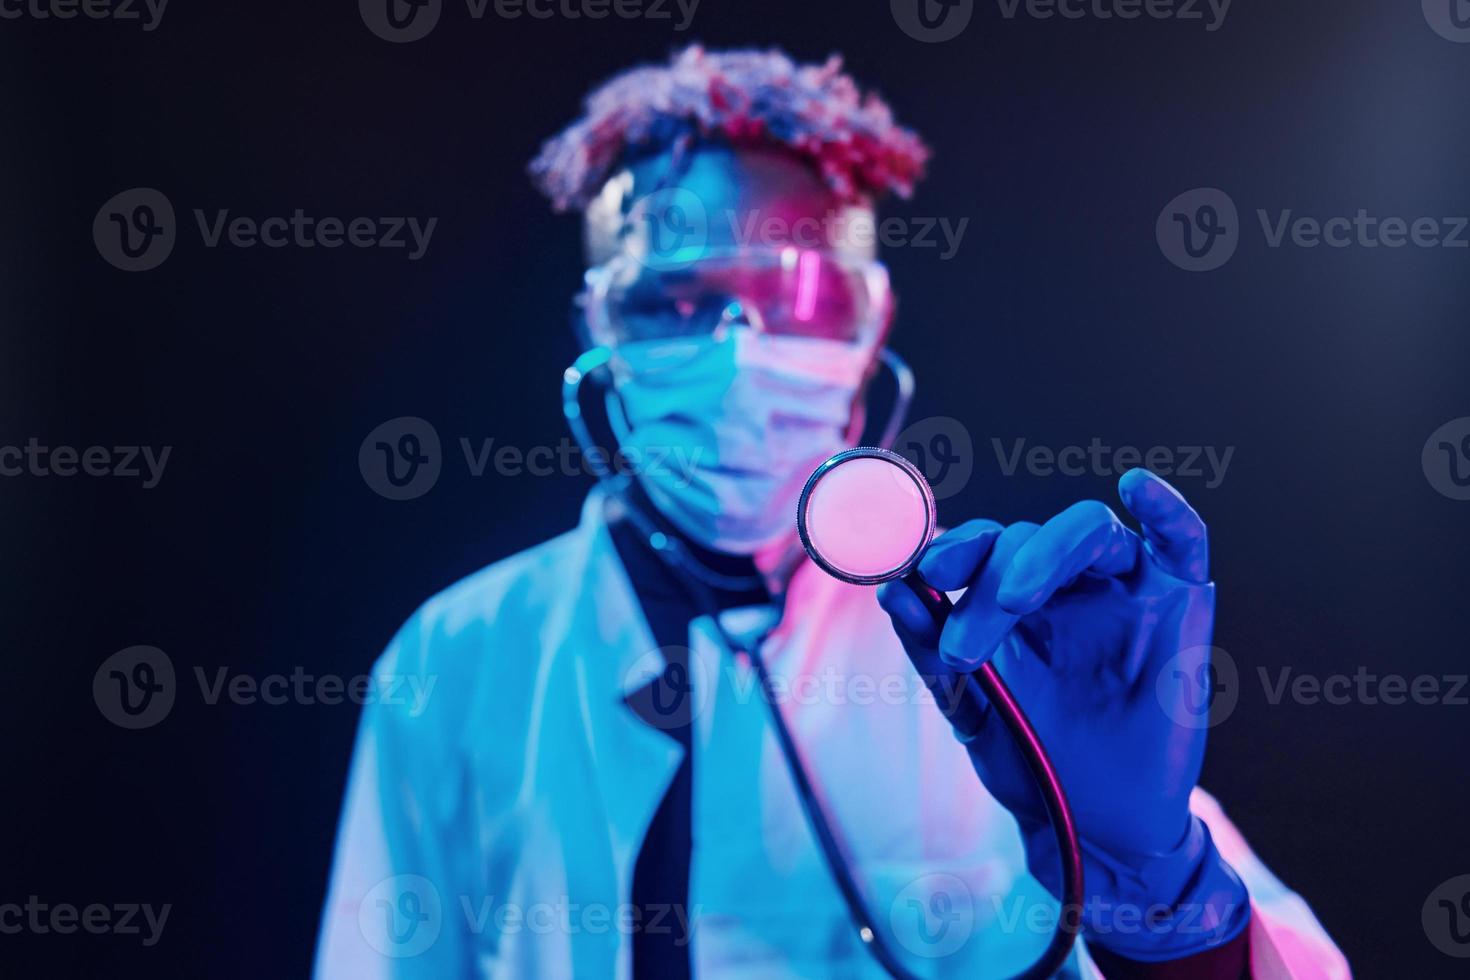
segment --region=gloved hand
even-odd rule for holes
[[[1203,823],[1189,813],[1189,797],[1200,775],[1207,727],[1194,721],[1213,627],[1214,586],[1208,579],[1208,534],[1199,516],[1171,486],[1146,470],[1132,469],[1119,480],[1120,497],[1143,531],[1134,533],[1101,501],[1078,502],[1043,525],[973,520],[939,537],[918,567],[925,580],[942,591],[966,590],[940,634],[918,598],[901,582],[889,582],[878,597],[920,673],[971,670],[992,659],[1051,755],[1073,810],[1084,852],[1087,900],[1082,913],[1084,936],[1128,958],[1147,962],[1177,959],[1218,946],[1238,935],[1250,919],[1246,888],[1217,852]],[[1059,896],[1060,860],[1044,804],[1027,767],[999,718],[990,713],[967,745],[976,771],[991,794],[1019,820],[1032,873]]]

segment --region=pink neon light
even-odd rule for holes
[[[818,279],[821,257],[817,252],[805,251],[800,254],[798,262],[798,278],[795,317],[800,322],[810,321],[815,311],[818,288]]]

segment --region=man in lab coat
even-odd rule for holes
[[[1140,470],[1125,475],[1118,491],[1137,531],[1101,502],[1085,501],[1040,525],[972,521],[940,537],[922,565],[928,579],[965,597],[941,635],[902,589],[882,592],[833,580],[803,558],[792,527],[796,497],[811,468],[861,435],[864,396],[893,317],[886,273],[876,259],[872,204],[885,192],[909,193],[928,153],[875,96],[864,98],[837,62],[801,67],[778,52],[708,52],[697,47],[610,81],[588,98],[586,116],[546,145],[532,172],[558,208],[582,210],[589,262],[580,325],[588,351],[567,383],[607,382],[569,403],[579,435],[600,398],[618,451],[572,531],[484,570],[428,601],[389,644],[376,673],[438,679],[427,704],[368,706],[353,760],[315,966],[320,978],[517,977],[883,977],[874,947],[886,948],[912,976],[1014,976],[1036,960],[1058,924],[1056,849],[1034,790],[998,722],[962,744],[912,668],[910,658],[960,674],[993,659],[1048,745],[1075,811],[1088,881],[1079,941],[1062,976],[1347,978],[1348,966],[1305,904],[1270,874],[1197,781],[1203,756],[1213,598],[1204,525],[1172,487]],[[784,719],[876,927],[860,929],[819,848],[772,722]],[[757,656],[772,676],[765,687],[754,676]]]

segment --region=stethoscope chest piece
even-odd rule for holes
[[[798,501],[797,526],[802,544],[815,563],[832,576],[854,584],[873,585],[906,576],[915,568],[934,536],[938,521],[933,491],[917,467],[904,457],[885,449],[864,447],[842,451],[825,462],[811,474]]]

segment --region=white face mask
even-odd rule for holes
[[[617,347],[611,417],[618,437],[651,500],[668,519],[698,544],[729,554],[750,554],[794,531],[796,504],[805,481],[818,464],[848,446],[856,396],[874,354],[870,347],[828,340],[760,334],[746,327],[733,327],[719,339],[708,337],[630,342]]]

